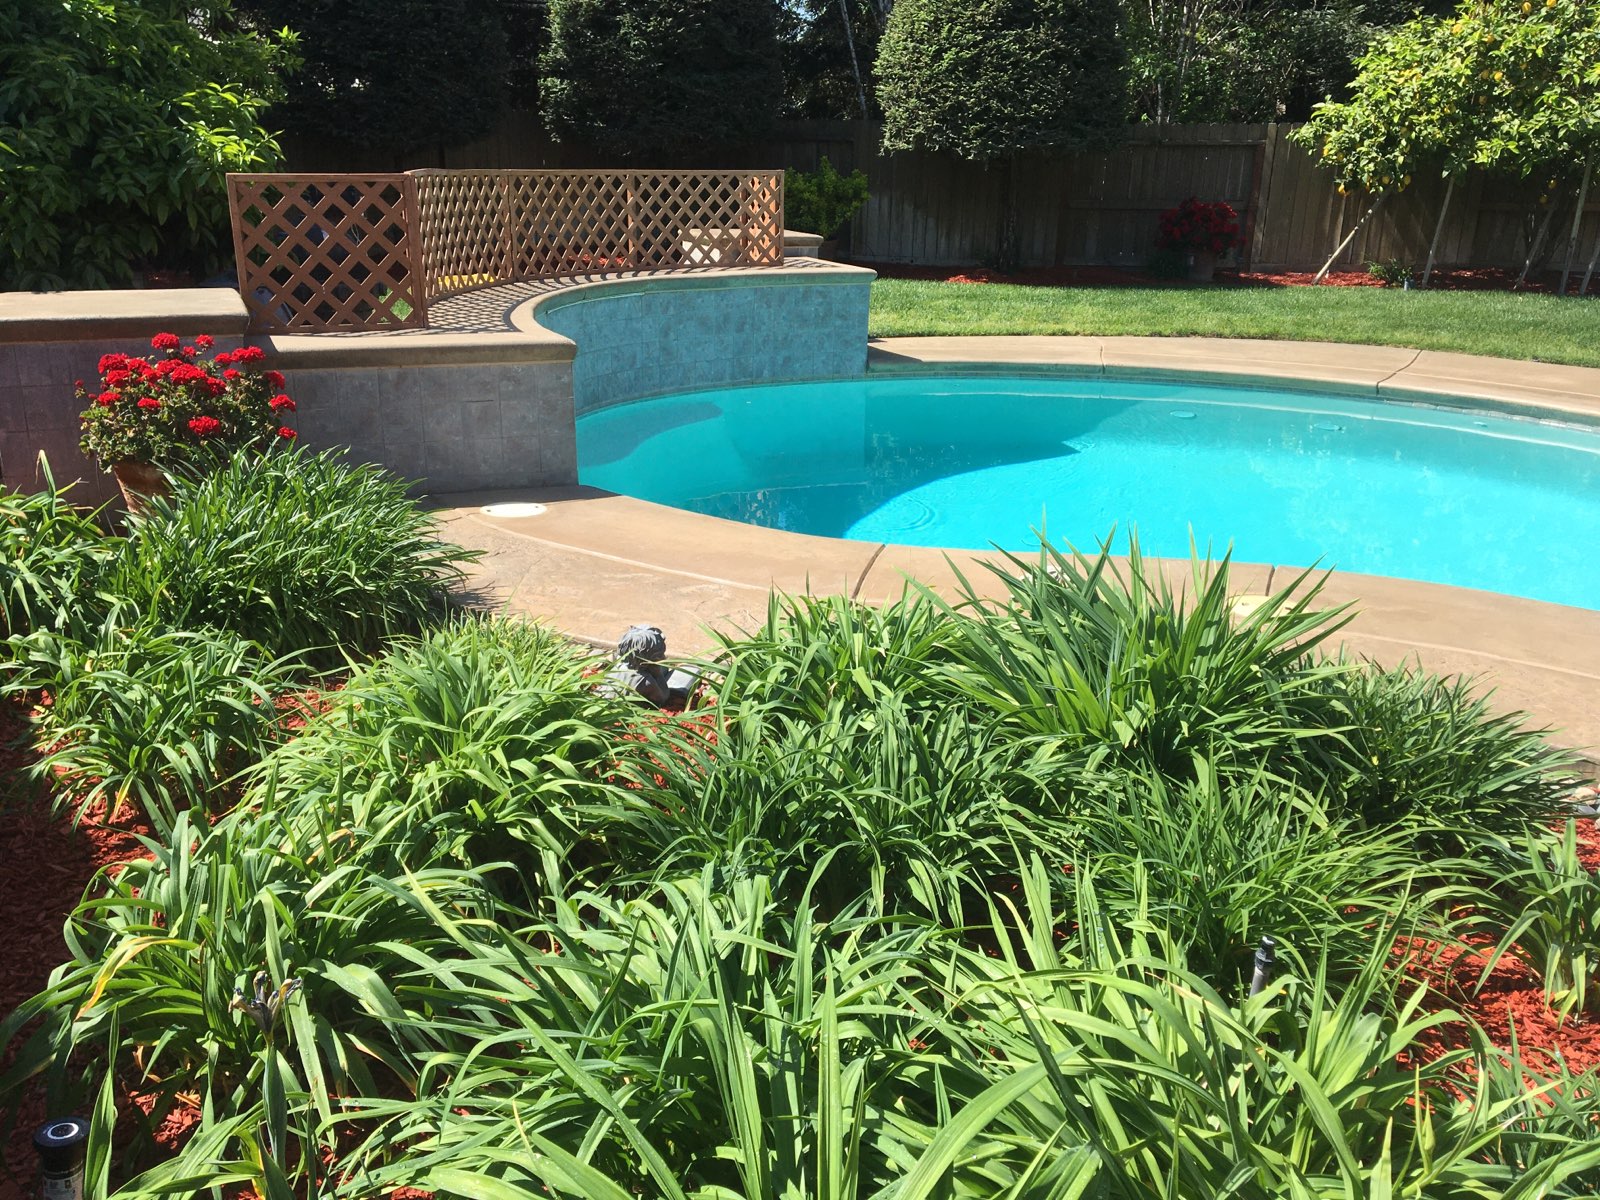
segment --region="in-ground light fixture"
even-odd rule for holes
[[[1254,968],[1248,995],[1254,996],[1260,993],[1270,981],[1276,967],[1276,940],[1269,936],[1263,936],[1254,956]]]
[[[86,1119],[74,1116],[53,1119],[40,1127],[33,1136],[33,1143],[40,1162],[41,1200],[83,1200],[85,1162],[89,1125]]]

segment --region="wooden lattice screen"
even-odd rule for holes
[[[747,266],[781,264],[783,252],[783,181],[781,172],[598,172],[425,170],[416,172],[427,295],[432,300],[489,283],[620,270],[654,270],[696,266]]]
[[[426,293],[420,271],[416,182],[405,174],[319,177],[229,174],[228,185],[240,289],[254,330],[307,332],[427,326]]]
[[[256,329],[301,331],[425,325],[428,302],[487,284],[611,271],[780,264],[783,257],[783,177],[781,172],[601,172],[424,170],[401,175],[306,179],[290,176],[229,176],[241,289]]]

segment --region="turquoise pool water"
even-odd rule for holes
[[[577,423],[581,482],[689,510],[787,530],[862,540],[955,548],[1034,548],[1039,530],[1052,541],[1092,550],[1113,531],[1135,529],[1146,554],[1186,558],[1192,544],[1248,562],[1309,565],[1465,586],[1600,610],[1600,431],[1488,414],[1300,392],[1063,378],[895,376],[847,383],[817,383],[683,393],[599,410]]]

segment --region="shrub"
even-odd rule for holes
[[[258,368],[265,356],[258,346],[220,352],[208,361],[199,355],[213,346],[213,339],[203,334],[188,346],[172,333],[156,334],[151,347],[164,355],[159,360],[111,353],[100,358],[101,387],[82,416],[82,450],[107,468],[125,461],[166,465],[184,462],[206,463],[233,451],[269,444],[274,438],[292,441],[296,432],[285,424],[297,406],[282,390],[285,380],[279,372]],[[79,400],[91,397],[80,387]]]
[[[334,837],[351,839],[341,857],[386,874],[436,865],[492,871],[493,864],[513,863],[518,886],[534,889],[547,851],[575,870],[574,852],[595,833],[581,815],[623,789],[603,778],[643,745],[622,737],[638,706],[598,694],[589,675],[595,659],[554,633],[521,621],[462,618],[401,647],[357,673],[331,700],[331,707],[264,765],[248,803],[279,814],[299,845]]]
[[[278,158],[277,146],[261,123],[262,109],[277,93],[277,73],[292,61],[291,41],[237,26],[228,0],[153,0],[113,4],[76,0],[22,0],[0,6],[0,209],[0,290],[112,286],[130,279],[135,264],[162,255],[193,258],[203,270],[226,242],[225,173],[270,168]]]
[[[260,643],[272,655],[301,655],[311,662],[338,662],[342,655],[375,651],[387,638],[415,631],[444,612],[447,587],[474,556],[439,539],[433,520],[406,495],[404,483],[371,466],[348,466],[332,451],[314,453],[289,448],[260,457],[238,456],[210,473],[176,477],[171,497],[153,499],[145,517],[135,524],[108,574],[108,587],[171,627],[223,629]]]
[[[30,495],[0,488],[0,636],[8,637],[42,629],[60,632],[82,631],[92,626],[102,603],[94,593],[112,548],[92,518],[66,500],[67,489],[58,489],[46,465],[44,491]]]
[[[49,689],[52,703],[40,709],[34,740],[50,749],[35,770],[52,781],[59,800],[76,806],[104,802],[109,817],[123,800],[133,803],[159,833],[166,834],[186,810],[217,811],[225,806],[227,780],[237,771],[259,760],[279,735],[279,720],[272,698],[286,683],[281,664],[269,662],[255,645],[222,631],[185,632],[171,630],[119,608],[94,635],[82,639],[46,631],[13,640],[5,691]]]
[[[1414,275],[1412,267],[1403,260],[1397,258],[1384,261],[1370,261],[1365,264],[1368,276],[1386,286],[1408,285],[1412,282]]]
[[[829,240],[844,227],[868,198],[868,177],[859,169],[846,176],[840,175],[827,157],[823,155],[815,172],[805,173],[791,170],[785,173],[785,223],[792,228],[817,234]]]
[[[1363,663],[1324,680],[1310,718],[1336,735],[1317,740],[1296,770],[1304,782],[1321,784],[1337,817],[1351,818],[1368,829],[1405,828],[1416,843],[1434,853],[1458,854],[1486,840],[1514,838],[1530,823],[1549,819],[1575,784],[1572,755],[1547,743],[1544,730],[1527,728],[1525,714],[1492,712],[1489,695],[1472,680],[1434,675],[1407,667],[1387,669]]]
[[[1563,1015],[1591,1013],[1600,1003],[1600,881],[1579,858],[1575,822],[1570,818],[1556,838],[1542,830],[1524,835],[1521,860],[1506,879],[1499,915],[1507,931],[1483,969],[1485,981],[1500,957],[1516,949],[1540,973],[1547,1001]]]
[[[1202,202],[1191,196],[1172,209],[1168,209],[1160,215],[1157,242],[1158,250],[1190,253],[1201,252],[1223,255],[1239,243],[1240,228],[1236,212],[1225,202]]]
[[[649,156],[646,166],[676,165],[688,157],[722,153],[766,135],[781,107],[783,83],[777,34],[779,10],[775,0],[552,0],[549,7],[549,40],[542,58],[541,110],[556,139],[575,143],[601,155],[635,161]]]

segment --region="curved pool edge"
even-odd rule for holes
[[[1433,351],[1339,343],[1215,338],[1104,336],[875,337],[868,342],[868,374],[1044,371],[1051,374],[1157,380],[1197,379],[1236,386],[1300,386],[1312,390],[1450,407],[1489,407],[1536,418],[1600,423],[1600,369]]]
[[[991,588],[995,578],[981,566],[1000,555],[849,541],[760,528],[584,487],[437,496],[436,511],[451,539],[485,554],[471,569],[470,588],[494,608],[544,621],[567,634],[600,645],[611,644],[628,625],[643,621],[663,627],[672,654],[689,656],[709,646],[707,628],[751,628],[763,619],[770,590],[847,595],[873,603],[892,599],[912,577],[950,598],[957,594],[957,567],[979,588]],[[1556,730],[1554,741],[1596,759],[1600,735],[1600,612],[1462,588],[1335,571],[1326,575],[1321,595],[1330,606],[1353,602],[1356,616],[1339,636],[1350,653],[1390,665],[1410,659],[1437,673],[1475,676],[1494,689],[1495,708],[1524,711]],[[1253,598],[1287,586],[1304,569],[1236,562],[1231,577],[1236,595]],[[486,516],[483,504],[531,499],[547,506],[541,517]],[[1189,580],[1190,564],[1185,560],[1150,560],[1175,585]]]

